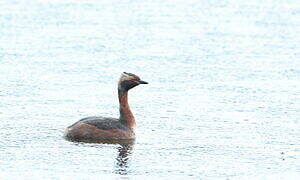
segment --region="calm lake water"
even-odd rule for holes
[[[197,0],[111,0],[107,1],[85,0],[56,0],[8,1],[0,1],[0,179],[57,179],[121,178],[210,179],[298,179],[300,175],[300,15],[300,3],[296,0],[237,1]],[[64,128],[81,118],[98,115],[118,118],[117,81],[122,71],[135,73],[150,84],[132,89],[129,95],[129,102],[137,120],[137,138],[134,144],[125,146],[114,144],[76,143],[67,141],[62,138]]]

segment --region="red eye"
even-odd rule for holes
[[[134,79],[133,79],[130,81],[137,82],[140,80]]]

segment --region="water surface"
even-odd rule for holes
[[[263,1],[224,1],[138,0],[116,0],[106,1],[84,0],[50,1],[42,0],[30,1],[0,1],[0,8],[0,158],[0,179],[87,178],[117,178],[121,177],[138,178],[144,177],[159,178],[247,179],[251,178],[294,179],[300,176],[300,128],[299,124],[300,112],[300,5],[298,1],[289,0]],[[96,115],[118,117],[117,80],[122,71],[134,72],[150,84],[134,88],[129,95],[129,100],[137,121],[137,138],[135,143],[127,145],[84,143],[76,143],[63,140],[62,135],[65,128],[81,118]]]

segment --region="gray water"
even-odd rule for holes
[[[57,178],[66,179],[113,178],[150,178],[237,179],[297,179],[300,175],[300,9],[300,3],[296,0],[255,0],[249,1],[185,0],[112,0],[108,1],[84,0],[43,0],[21,1],[0,1],[0,179],[48,179]],[[137,120],[136,141],[131,145],[80,143],[66,141],[62,137],[65,128],[81,118],[98,115],[118,118],[117,81],[122,71],[135,73],[150,84],[134,88],[129,95],[129,102]]]

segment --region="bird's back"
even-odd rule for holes
[[[122,124],[119,120],[120,119],[97,116],[93,116],[95,117],[90,117],[84,118],[78,121],[72,125],[68,127],[65,131],[65,137],[70,139],[79,140],[86,140],[119,139],[127,139],[134,138],[134,134],[133,130]]]
[[[118,129],[128,130],[128,128],[120,123],[119,119],[115,118],[106,117],[98,116],[94,116],[90,117],[84,118],[80,120],[74,124],[69,127],[71,127],[77,123],[80,122],[84,123],[97,127],[99,129],[105,130]]]

